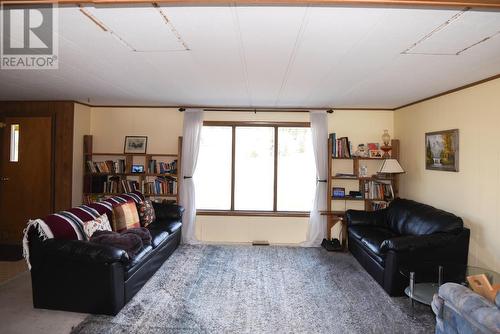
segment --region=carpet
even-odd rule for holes
[[[0,244],[0,261],[18,261],[22,259],[23,259],[22,248],[22,246],[20,245],[4,244]]]
[[[320,248],[282,247],[223,246],[205,245],[195,246],[183,245],[173,254],[116,317],[95,315],[90,316],[73,330],[72,334],[95,333],[433,333],[435,320],[429,308],[419,304],[413,317],[407,297],[391,298],[383,290],[364,270],[349,253],[330,253]]]

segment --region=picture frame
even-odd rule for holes
[[[369,157],[372,158],[380,158],[381,160],[382,156],[382,152],[381,151],[377,149],[378,150],[369,150]]]
[[[345,188],[341,187],[334,187],[333,186],[332,191],[333,198],[345,198]]]
[[[131,172],[134,173],[144,173],[144,165],[134,164],[133,163]]]
[[[425,165],[427,170],[431,170],[455,172],[459,171],[459,129],[452,129],[450,130],[445,130],[425,133]]]
[[[125,138],[124,149],[124,153],[127,154],[146,154],[147,148],[147,143],[148,137],[146,136],[126,136]]]

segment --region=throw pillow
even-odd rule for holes
[[[146,227],[150,224],[154,222],[156,219],[155,213],[151,200],[146,200],[142,202],[137,204],[138,212],[141,226]]]
[[[130,228],[136,228],[140,227],[140,223],[136,205],[134,201],[128,201],[124,203],[119,203],[113,206],[113,230],[116,232],[120,232],[126,230]]]
[[[86,235],[89,240],[95,232],[98,231],[111,231],[111,227],[108,218],[106,214],[104,214],[95,219],[85,222],[83,222],[83,228]]]

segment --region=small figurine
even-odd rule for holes
[[[357,157],[368,157],[368,152],[366,148],[365,144],[359,144],[358,147],[357,151],[353,154]]]

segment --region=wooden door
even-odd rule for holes
[[[3,126],[0,132],[1,144],[0,179],[0,239],[4,242],[19,242],[22,238],[22,232],[27,223],[28,219],[42,218],[51,212],[53,207],[52,174],[52,117],[6,117],[0,120]]]

